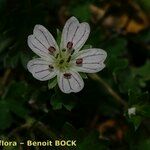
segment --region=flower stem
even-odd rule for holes
[[[98,82],[104,86],[107,91],[114,99],[115,100],[126,108],[127,108],[127,102],[120,97],[110,86],[110,85],[103,80],[99,75],[95,74],[89,74],[89,77],[94,80]]]

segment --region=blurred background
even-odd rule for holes
[[[36,140],[45,140],[66,139],[77,140],[77,147],[44,147],[44,149],[66,150],[150,150],[150,116],[149,95],[148,91],[150,88],[150,62],[149,58],[150,48],[150,0],[55,0],[0,0],[0,139],[7,140],[15,140],[19,142],[29,139]],[[56,39],[58,36],[57,28],[61,31],[66,21],[70,16],[76,16],[81,22],[85,21],[89,23],[91,28],[91,32],[87,44],[106,50],[108,54],[106,61],[106,68],[97,74],[97,76],[90,76],[85,80],[85,88],[79,93],[75,94],[73,93],[68,95],[61,93],[57,86],[51,90],[47,82],[41,82],[33,78],[31,74],[27,71],[26,63],[36,55],[28,48],[27,39],[28,35],[32,34],[33,29],[36,24],[40,24],[46,27],[53,35]],[[16,147],[1,147],[2,150],[36,150],[43,149],[42,147],[28,147],[19,145]],[[130,113],[131,108],[135,108],[135,113]]]

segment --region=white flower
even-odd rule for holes
[[[83,89],[84,85],[83,79],[78,72],[91,73],[99,72],[101,70],[105,67],[105,64],[103,63],[107,56],[107,54],[104,50],[96,48],[87,49],[80,51],[83,46],[88,38],[90,31],[89,24],[85,22],[81,23],[74,17],[71,17],[66,23],[63,29],[61,39],[60,48],[57,44],[55,40],[51,34],[46,28],[41,25],[36,25],[34,28],[33,34],[28,36],[28,44],[32,51],[37,54],[41,58],[35,58],[28,62],[27,67],[28,69],[37,80],[44,81],[49,80],[57,76],[58,85],[62,92],[67,93],[74,92],[78,92]]]
[[[136,108],[134,107],[132,107],[128,109],[128,114],[130,118],[131,116],[132,115],[136,115]]]

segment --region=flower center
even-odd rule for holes
[[[63,49],[63,50],[59,52],[55,58],[54,66],[61,71],[65,71],[69,69],[71,66],[71,62],[70,64],[71,58],[71,54],[65,49]]]

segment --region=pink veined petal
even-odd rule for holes
[[[52,65],[52,62],[43,60],[42,58],[36,58],[31,60],[30,60],[27,65],[27,67],[30,73],[31,72],[33,76],[33,77],[37,79],[37,80],[44,81],[48,80],[54,77],[55,77],[57,72]]]
[[[101,71],[105,66],[104,62],[107,56],[107,54],[104,50],[95,48],[91,48],[93,49],[88,49],[80,51],[77,55],[73,57],[75,58],[73,62],[74,66],[74,69],[79,72],[91,73],[95,73]]]
[[[90,28],[89,24],[85,22],[81,23],[79,23],[79,21],[74,17],[70,17],[72,18],[68,19],[63,29],[61,41],[61,49],[67,49],[67,45],[69,42],[72,43],[72,49],[76,50],[74,51],[77,52],[82,48],[82,47],[85,43],[88,38],[90,32]]]
[[[51,34],[44,26],[40,25],[36,25],[34,28],[33,34],[28,36],[28,44],[29,46],[33,51],[34,52],[41,57],[48,57],[52,54],[50,50],[52,49],[56,52],[54,53],[58,52],[58,46],[55,40]]]
[[[84,84],[83,80],[79,74],[78,72],[71,71],[67,71],[69,72],[59,73],[57,77],[58,81],[59,88],[60,88],[62,92],[66,93],[70,93],[72,92],[76,93],[82,90],[84,86]]]

